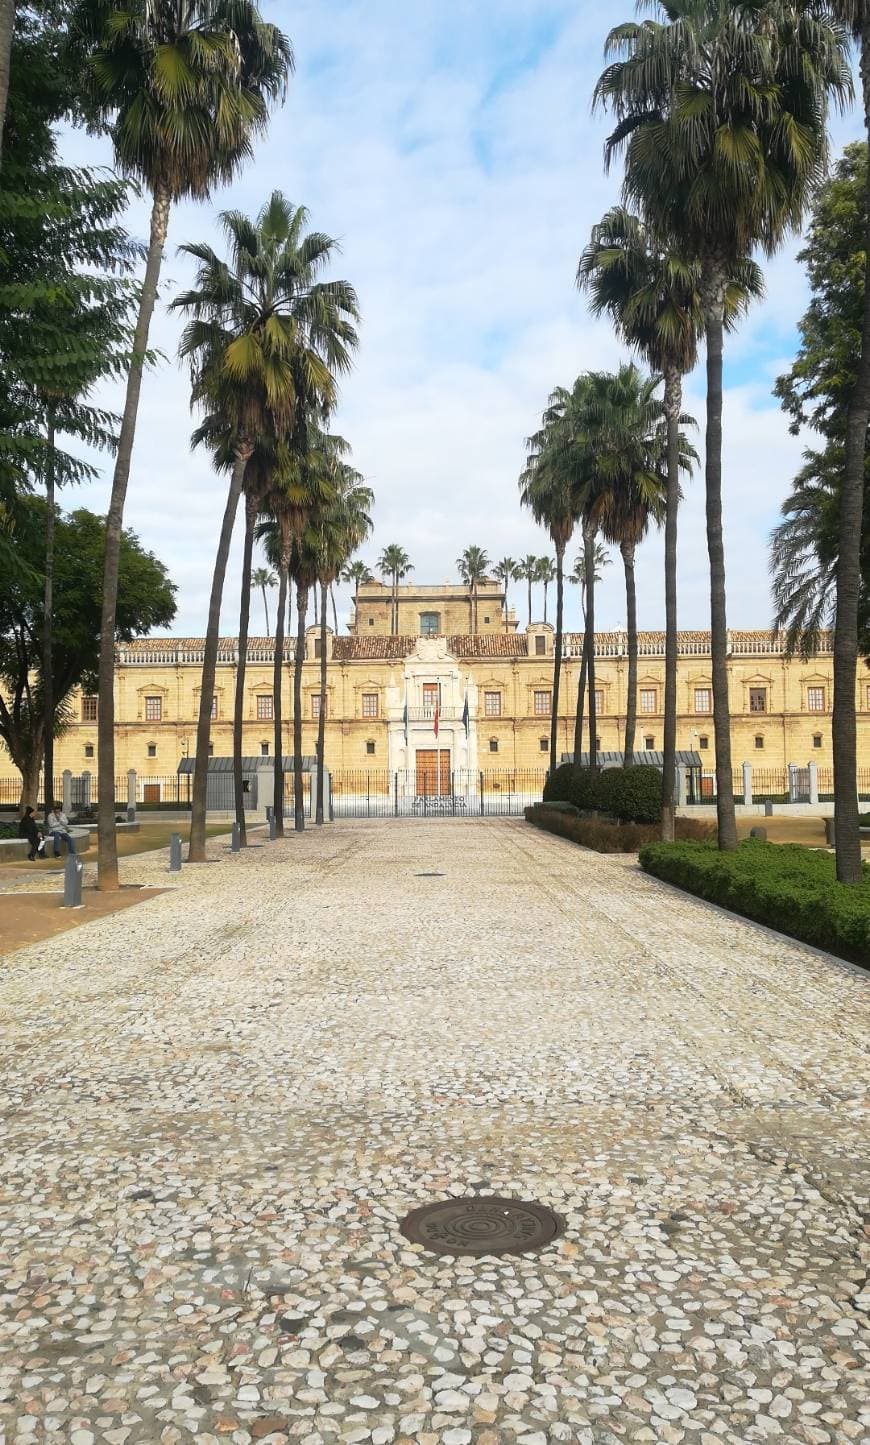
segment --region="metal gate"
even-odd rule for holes
[[[342,770],[331,773],[334,818],[385,818],[414,817],[419,818],[521,816],[526,806],[541,800],[546,770],[516,770],[476,771],[464,769],[447,771],[439,761],[438,765],[391,772],[387,770]]]

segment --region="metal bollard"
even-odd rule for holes
[[[273,818],[274,814],[274,809],[273,805],[266,805],[265,814],[266,812],[266,820],[269,821]]]
[[[277,836],[277,826],[274,812],[271,812],[269,818],[269,841],[275,841]]]
[[[230,851],[234,853],[240,852],[240,831],[238,823],[233,823],[231,831],[231,846]]]
[[[82,906],[82,888],[83,866],[74,855],[68,854],[64,865],[64,891],[63,908],[78,908]]]
[[[169,872],[180,872],[182,867],[181,835],[177,832],[170,835],[170,851]]]

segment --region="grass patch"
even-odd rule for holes
[[[732,853],[721,853],[713,844],[683,843],[651,843],[640,850],[641,867],[654,876],[752,920],[864,966],[870,966],[870,867],[864,866],[864,883],[847,887],[836,882],[835,859],[827,853],[797,846],[746,840]]]
[[[566,804],[540,804],[526,809],[525,818],[535,826],[600,853],[637,853],[642,847],[659,839],[660,829],[658,824],[642,823],[620,823],[613,820],[593,815],[580,816],[575,809],[567,810]],[[678,818],[676,822],[676,837],[685,840],[707,841],[716,835],[714,825],[700,820]]]

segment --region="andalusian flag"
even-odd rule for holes
[[[468,693],[466,687],[462,717],[466,738],[468,738],[469,732],[469,714]]]
[[[437,694],[436,701],[434,719],[434,735],[437,740],[439,733],[440,707],[440,686]]]
[[[407,686],[406,684],[405,691],[403,714],[404,740],[407,747],[409,739],[408,728],[409,717],[408,713]]]

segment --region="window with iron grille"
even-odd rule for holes
[[[434,710],[439,701],[440,691],[440,685],[437,683],[424,683],[422,687],[423,707]]]
[[[696,713],[704,713],[709,714],[712,710],[712,690],[709,688],[696,688],[694,691],[694,709]]]
[[[311,714],[313,719],[319,719],[321,716],[321,703],[322,705],[322,714],[324,718],[328,715],[328,699],[320,694],[312,694],[311,701]]]
[[[162,719],[162,696],[146,696],[145,701],[145,719],[151,721],[158,721]]]
[[[155,743],[149,743],[147,746],[147,756],[150,758],[155,758],[157,755],[157,748]]]
[[[767,688],[750,688],[749,692],[750,712],[755,713],[765,713],[767,710]]]
[[[269,742],[264,740],[260,744],[260,755],[265,757],[269,756],[270,750]]]
[[[499,744],[497,739],[490,739],[489,744],[489,751],[492,753],[497,753],[499,750]]]
[[[549,716],[551,713],[551,703],[552,695],[550,690],[536,690],[534,693],[534,711],[536,716]]]
[[[420,614],[420,636],[437,636],[440,632],[440,614],[436,612],[424,612]]]
[[[654,688],[640,689],[640,711],[643,713],[652,714],[656,712],[657,708],[657,690]]]
[[[272,720],[274,716],[274,700],[272,694],[262,694],[257,696],[256,704],[258,720]]]
[[[814,712],[825,712],[825,691],[824,687],[809,687],[807,690],[807,710]]]
[[[758,750],[762,750],[764,747],[764,739],[763,735],[756,735],[754,741],[755,748]]]
[[[97,722],[97,716],[98,700],[97,696],[83,696],[81,701],[82,703],[81,711],[82,721],[87,722]]]
[[[597,714],[601,714],[604,709],[604,696],[603,689],[595,689],[595,706]]]
[[[486,716],[500,716],[502,711],[502,702],[501,693],[496,691],[488,691],[484,693],[485,713]]]
[[[366,743],[366,751],[367,755],[374,755],[376,751],[376,746],[375,741],[369,739]]]
[[[379,695],[376,693],[365,693],[362,697],[362,714],[364,717],[375,718],[379,715]]]

